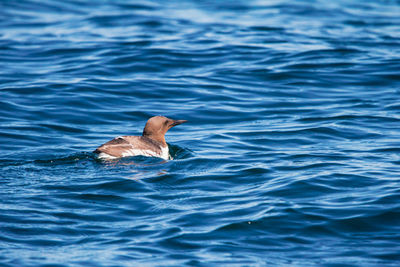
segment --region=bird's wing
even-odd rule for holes
[[[122,137],[118,137],[111,140],[97,148],[94,152],[95,153],[105,153],[112,156],[117,157],[121,157],[124,151],[126,151],[133,148],[132,144],[131,144],[126,140]]]

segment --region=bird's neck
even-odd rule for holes
[[[167,145],[167,143],[166,143],[164,135],[149,135],[143,134],[143,138],[144,137],[151,139],[153,141],[155,141],[161,145],[162,147],[166,147]]]

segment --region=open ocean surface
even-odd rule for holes
[[[110,1],[2,0],[0,7],[0,266],[321,266],[400,266],[400,2],[351,0],[323,1]],[[169,161],[156,158],[133,157],[110,161],[97,160],[92,153],[97,146],[118,135],[140,135],[148,118],[159,114],[189,122],[171,129],[166,136],[174,159]]]

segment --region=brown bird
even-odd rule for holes
[[[159,157],[166,160],[170,159],[168,146],[165,140],[165,134],[170,128],[183,123],[187,120],[175,120],[162,116],[156,116],[150,118],[145,125],[142,136],[119,136],[100,146],[93,152],[99,155],[97,157],[104,159],[113,159],[121,157],[134,156],[143,155],[141,156],[155,157]]]

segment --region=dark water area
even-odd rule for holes
[[[400,1],[380,1],[115,1],[31,1],[0,1],[0,266],[7,266],[382,266],[400,266]],[[91,153],[97,146],[119,135],[140,135],[147,118],[159,114],[189,122],[170,130],[166,137],[173,160],[166,161],[157,158],[131,157],[109,161],[99,160]]]

